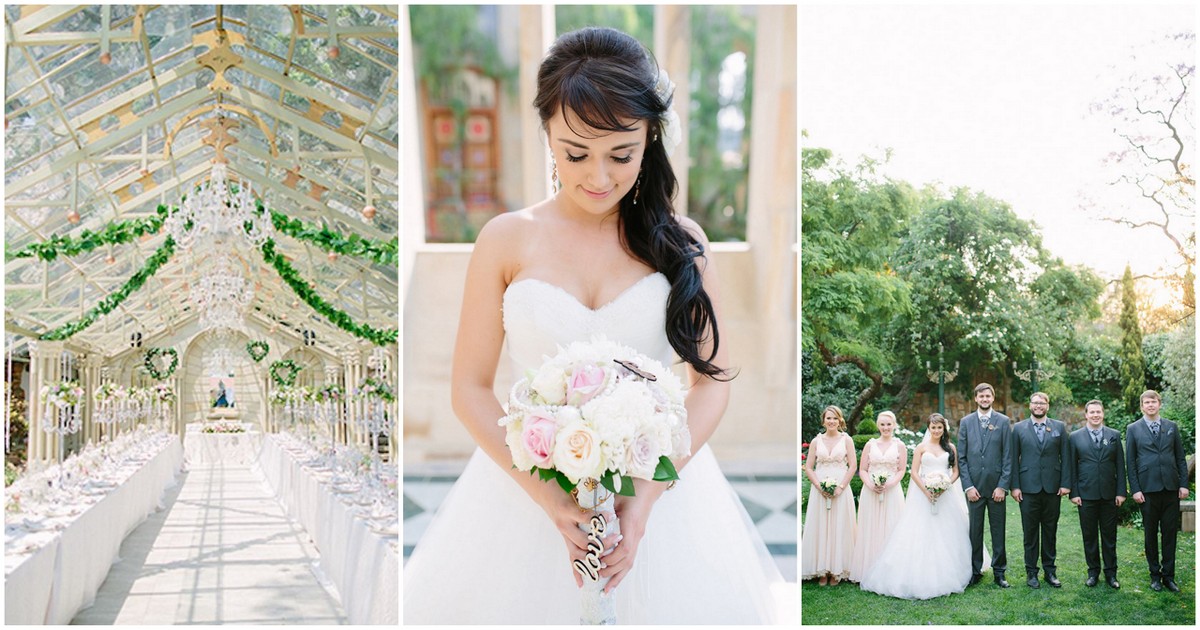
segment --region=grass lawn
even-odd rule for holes
[[[1155,592],[1149,588],[1149,576],[1143,550],[1143,530],[1118,526],[1118,578],[1122,589],[1115,591],[1102,582],[1090,589],[1083,584],[1087,576],[1077,509],[1064,498],[1057,537],[1057,576],[1063,583],[1062,588],[1052,588],[1043,581],[1039,590],[1026,587],[1019,510],[1014,500],[1007,500],[1006,543],[1009,568],[1006,575],[1012,587],[1004,590],[993,584],[990,570],[984,573],[984,582],[961,593],[919,602],[886,597],[860,590],[857,584],[845,581],[834,587],[820,587],[814,579],[801,583],[801,623],[827,625],[925,624],[1128,625],[1195,625],[1195,533],[1179,533],[1176,578],[1182,593]],[[990,550],[990,537],[985,533],[984,541]]]

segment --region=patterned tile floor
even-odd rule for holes
[[[730,464],[722,462],[727,477],[759,531],[785,579],[789,582],[796,583],[797,569],[798,496],[795,467],[785,464],[781,466],[764,466],[759,463]],[[465,464],[453,463],[410,465],[405,467],[403,491],[404,526],[404,556],[406,561]]]

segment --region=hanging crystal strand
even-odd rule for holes
[[[11,429],[11,402],[14,375],[12,368],[12,363],[13,345],[16,339],[11,335],[6,335],[6,351],[7,357],[6,388],[4,396],[5,408],[4,412],[5,422],[5,450],[6,456],[9,452],[11,447],[10,439]]]

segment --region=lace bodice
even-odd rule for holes
[[[668,365],[674,362],[674,352],[666,338],[665,327],[666,303],[670,285],[663,274],[656,272],[642,278],[611,301],[593,310],[582,304],[571,294],[558,286],[536,279],[523,279],[508,285],[503,297],[503,321],[508,352],[518,374],[541,365],[545,358],[556,354],[558,346],[589,339],[596,334],[602,334],[612,341],[629,346]]]
[[[832,477],[839,478],[848,469],[849,465],[847,461],[845,441],[841,435],[830,445],[831,440],[822,435],[813,438],[816,443],[814,471],[818,478]]]
[[[894,474],[900,472],[901,468],[898,458],[899,441],[893,438],[887,449],[882,448],[878,439],[871,441],[871,450],[869,464],[869,470],[872,472],[886,472]]]

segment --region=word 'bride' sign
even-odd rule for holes
[[[601,539],[606,530],[607,524],[606,520],[602,514],[595,514],[590,521],[590,531],[587,538],[588,542],[587,547],[588,551],[583,560],[577,559],[573,561],[574,568],[582,576],[594,582],[599,580],[598,572],[601,567],[600,559],[604,550],[604,545]]]

